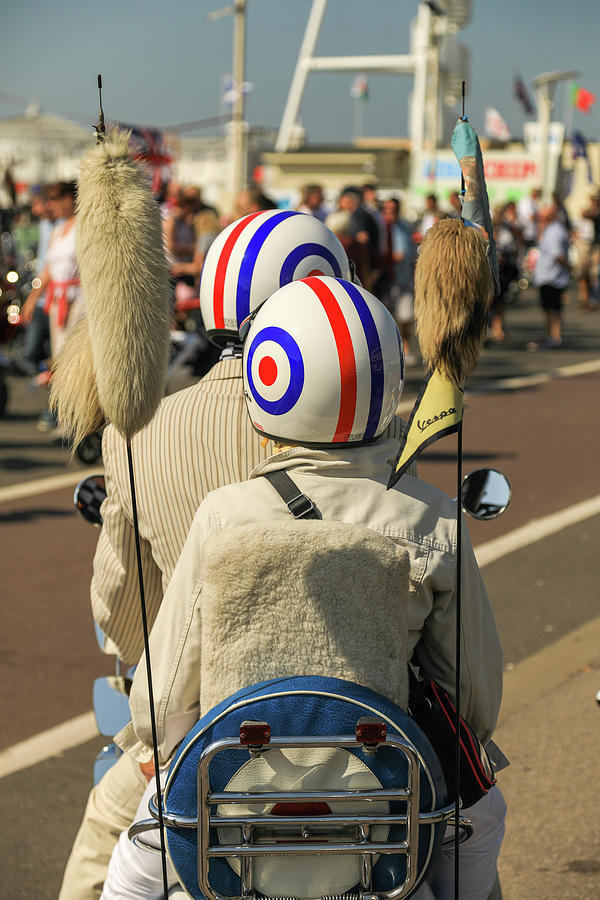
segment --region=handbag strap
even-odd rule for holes
[[[409,680],[409,688],[408,711],[412,717],[417,718],[431,714],[432,708],[431,702],[424,690],[423,684],[417,677],[411,664],[407,665]]]
[[[272,472],[263,473],[263,477],[267,479],[285,502],[291,514],[297,519],[304,518],[321,519],[322,517],[308,496],[302,492],[285,470],[277,470]],[[411,665],[407,665],[409,680],[409,696],[408,711],[412,717],[420,715],[424,717],[432,713],[432,705],[424,690]]]
[[[317,519],[321,519],[321,516],[310,499],[306,494],[302,493],[291,477],[283,470],[278,470],[262,474],[271,484],[286,504],[291,515],[296,519],[306,518]]]

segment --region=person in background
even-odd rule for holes
[[[511,282],[518,276],[518,246],[513,232],[504,217],[504,208],[499,207],[494,210],[492,218],[498,265],[500,286],[500,293],[493,296],[490,312],[490,326],[489,331],[491,339],[496,342],[504,342],[507,338],[504,326],[504,317],[507,298]]]
[[[376,184],[365,184],[363,187],[363,206],[375,221],[379,230],[380,245],[385,236],[385,230],[382,211],[382,206],[378,196]]]
[[[181,264],[192,264],[196,243],[196,235],[194,227],[195,205],[194,199],[179,191],[177,204],[171,208],[163,222],[163,230],[165,245],[170,272],[173,281],[182,280],[185,284],[194,285],[194,274],[182,271]]]
[[[180,193],[180,187],[178,182],[173,179],[164,184],[158,200],[163,221],[167,218],[173,209],[177,206]]]
[[[522,237],[526,250],[535,245],[537,238],[539,212],[541,196],[541,189],[537,188],[533,188],[528,196],[525,195],[519,199],[516,207],[518,223],[521,229]]]
[[[45,266],[38,279],[39,284],[32,289],[23,307],[23,318],[26,323],[31,323],[39,297],[46,291],[45,311],[49,314],[51,355],[54,360],[76,322],[84,315],[84,300],[80,285],[75,250],[75,206],[77,186],[75,182],[66,183],[62,182],[54,187],[57,217],[63,219],[62,223],[53,229],[46,256]],[[56,421],[51,412],[47,411],[39,418],[38,427],[47,431],[56,429]]]
[[[329,214],[326,219],[325,224],[336,236],[342,245],[348,258],[353,265],[361,284],[365,284],[370,277],[369,251],[368,246],[364,241],[360,241],[352,232],[351,221],[351,213],[347,210],[338,210]]]
[[[220,231],[218,215],[211,207],[205,207],[194,216],[194,231],[196,236],[193,256],[191,260],[172,263],[171,271],[173,276],[180,280],[185,280],[187,284],[192,284],[197,293],[199,281],[207,251]]]
[[[541,210],[540,221],[539,254],[534,273],[534,282],[539,289],[541,306],[545,314],[547,333],[545,338],[527,343],[527,349],[533,351],[559,348],[562,344],[562,300],[564,292],[569,285],[570,280],[568,256],[568,230],[561,220],[560,208],[553,205]]]
[[[459,193],[455,191],[451,192],[448,198],[449,207],[448,216],[451,218],[461,218],[462,214],[462,206],[460,198]]]
[[[263,193],[261,189],[255,186],[241,191],[237,197],[235,217],[236,219],[255,212],[277,209],[277,205],[273,200]]]
[[[10,232],[16,205],[16,189],[10,166],[6,166],[2,171],[0,168],[0,232]]]
[[[314,216],[324,223],[327,216],[327,212],[323,203],[323,191],[321,186],[317,184],[308,184],[303,187],[301,193],[301,199],[299,205],[296,207],[297,211],[305,213]]]
[[[586,300],[580,296],[584,308],[591,309],[598,309],[600,302],[600,191],[595,190],[590,199],[588,205],[582,213],[582,228],[584,221],[589,245],[589,258],[587,268],[588,291]]]
[[[557,210],[557,218],[565,227],[569,235],[570,235],[573,229],[571,220],[567,210],[564,204],[563,199],[558,191],[554,191],[552,194],[552,202]]]
[[[11,229],[17,264],[20,265],[26,260],[31,258],[37,246],[38,240],[38,225],[36,216],[33,213],[31,206],[26,204],[20,206],[16,212]]]
[[[424,237],[428,230],[442,218],[443,216],[439,208],[437,198],[435,194],[428,194],[425,199],[425,209],[422,215],[420,223],[420,232],[422,237]]]
[[[38,296],[26,333],[23,353],[13,359],[13,365],[20,374],[34,376],[38,374],[40,363],[50,355],[49,343],[50,337],[48,316],[45,310],[46,297],[44,292]],[[38,223],[38,240],[36,254],[36,275],[39,279],[44,267],[49,244],[53,228],[63,220],[57,219],[56,201],[57,197],[55,186],[48,186],[35,192],[32,199],[31,210]]]
[[[366,280],[360,279],[367,289],[371,290],[378,280],[380,271],[380,232],[376,221],[363,204],[363,198],[361,189],[355,186],[348,186],[341,192],[338,203],[339,210],[350,213],[349,225],[351,237],[368,248],[368,269],[364,270]]]
[[[416,245],[413,240],[412,230],[406,221],[400,218],[401,205],[399,199],[391,198],[383,201],[382,216],[385,232],[385,242],[383,254],[383,268],[386,273],[386,287],[383,297],[385,304],[396,320],[402,339],[406,366],[414,365],[417,361],[411,350],[410,342],[413,328],[414,310],[414,267],[416,259]]]

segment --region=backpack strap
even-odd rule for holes
[[[306,518],[317,519],[321,519],[321,516],[308,496],[301,492],[299,488],[287,473],[283,470],[277,470],[272,472],[264,473],[263,477],[267,479],[278,493],[286,504],[291,515],[296,519]]]

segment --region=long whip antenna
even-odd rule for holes
[[[456,620],[455,643],[455,708],[456,712],[455,729],[455,774],[454,845],[455,860],[454,877],[454,892],[455,900],[459,900],[460,864],[460,806],[461,736],[460,723],[461,719],[460,708],[461,674],[461,643],[462,593],[461,589],[462,559],[462,419],[457,430],[457,515],[456,538],[457,553],[456,564]]]
[[[456,514],[457,518],[456,533],[457,556],[456,563],[456,620],[455,643],[455,708],[456,712],[455,729],[455,788],[454,829],[454,892],[455,900],[459,900],[460,870],[460,792],[461,748],[460,712],[461,680],[461,630],[462,608],[462,592],[461,588],[462,574],[462,457],[463,453],[462,436],[462,417],[457,432],[457,491]],[[465,109],[465,80],[462,80],[462,121],[466,120]],[[461,169],[461,202],[466,192],[464,176]]]
[[[126,443],[129,475],[132,504],[132,508],[140,597],[140,605],[141,613],[148,688],[148,695],[151,725],[157,800],[164,900],[167,900],[169,891],[166,860],[166,846],[163,813],[159,758],[154,698],[149,643],[149,634],[145,596],[137,506],[131,441],[129,438]]]
[[[461,117],[463,121],[466,119],[465,112],[465,82],[463,79],[462,84],[462,108]],[[463,201],[466,192],[465,181],[464,175],[461,168],[461,190],[460,192],[461,202]]]
[[[164,900],[167,900],[169,892],[167,865],[165,830],[163,815],[162,797],[156,721],[149,642],[149,634],[141,552],[141,548],[131,440],[128,436],[126,442],[132,509],[138,576],[143,637],[148,687],[148,696],[152,735],[154,767],[155,771],[162,873]],[[98,73],[97,80],[99,95],[99,111],[98,124],[94,126],[97,144],[104,141],[105,131],[104,114],[102,104],[102,76]]]

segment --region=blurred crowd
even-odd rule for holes
[[[5,348],[16,335],[11,353],[0,356],[0,366],[46,383],[50,361],[84,310],[75,261],[75,184],[63,182],[35,187],[27,204],[2,211],[2,231],[0,237],[0,345]],[[572,222],[557,193],[550,204],[543,205],[539,189],[520,199],[496,206],[491,212],[499,266],[500,291],[491,305],[489,342],[506,341],[505,313],[521,289],[533,284],[539,288],[545,335],[527,345],[529,350],[560,346],[562,339],[562,296],[569,284],[576,284],[579,302],[584,309],[597,309],[600,301],[600,190],[593,191],[578,221]],[[401,196],[379,191],[375,184],[347,185],[334,197],[317,184],[303,186],[296,209],[320,219],[338,236],[361,283],[381,300],[393,314],[401,331],[407,365],[416,363],[416,347],[413,335],[413,273],[420,242],[441,218],[461,216],[461,198],[455,191],[442,201],[433,192],[425,197],[421,216],[410,220],[404,215]],[[202,376],[217,358],[203,331],[198,302],[199,285],[206,252],[219,233],[232,221],[250,213],[277,208],[277,204],[258,187],[249,187],[238,194],[232,215],[227,217],[204,201],[200,187],[169,182],[159,199],[172,291],[174,342],[174,364],[191,366],[193,376]],[[40,427],[50,430],[56,425],[49,411],[40,419]]]

